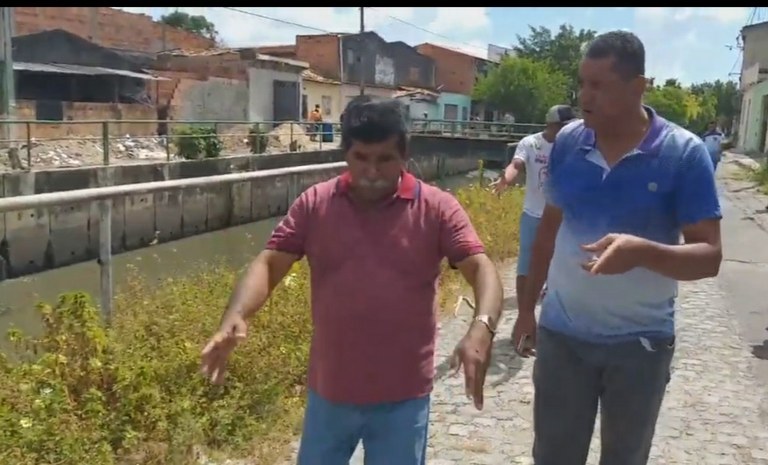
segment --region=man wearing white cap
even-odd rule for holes
[[[543,188],[547,173],[547,166],[550,153],[557,133],[569,122],[576,119],[573,109],[567,105],[556,105],[549,109],[545,117],[546,127],[543,131],[524,137],[518,144],[512,160],[503,173],[492,185],[496,192],[500,193],[514,182],[521,170],[525,171],[526,175],[525,182],[526,187],[523,210],[520,220],[519,229],[519,251],[517,265],[516,292],[519,306],[519,301],[525,288],[531,254],[531,249],[536,232],[545,204],[545,199]]]

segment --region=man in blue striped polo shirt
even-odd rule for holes
[[[644,45],[633,33],[618,31],[601,34],[588,46],[580,66],[580,102],[583,118],[564,127],[556,138],[549,160],[549,175],[545,188],[547,200],[534,245],[528,284],[515,327],[512,340],[524,356],[534,355],[534,460],[537,465],[581,465],[585,464],[599,402],[601,415],[601,465],[643,465],[647,464],[656,421],[669,378],[675,338],[674,309],[678,281],[697,280],[717,275],[722,257],[720,234],[721,215],[711,159],[703,142],[695,135],[667,121],[642,103],[646,86]],[[545,279],[549,289],[543,303],[538,329],[533,308]],[[520,344],[525,336],[532,344]]]

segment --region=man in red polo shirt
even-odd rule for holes
[[[311,269],[311,305],[314,327],[310,355],[308,400],[298,460],[298,465],[346,465],[361,439],[367,465],[423,465],[425,461],[430,394],[433,385],[436,326],[436,292],[441,260],[445,258],[462,273],[475,292],[476,316],[454,352],[452,362],[457,370],[463,364],[467,394],[479,410],[483,404],[483,386],[494,334],[502,308],[502,286],[496,270],[462,207],[452,195],[418,180],[404,169],[408,154],[408,137],[400,104],[393,100],[375,103],[361,96],[346,107],[342,129],[342,146],[349,169],[339,177],[312,186],[298,197],[235,289],[219,329],[202,352],[202,371],[215,382],[222,382],[228,356],[246,332],[246,321],[255,314],[295,261],[306,255]]]

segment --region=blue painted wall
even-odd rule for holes
[[[438,100],[440,108],[439,112],[438,119],[450,119],[445,117],[445,105],[457,105],[458,109],[458,116],[455,120],[468,120],[470,113],[472,100],[470,96],[456,93],[446,92],[442,92]],[[466,110],[462,109],[466,107]]]

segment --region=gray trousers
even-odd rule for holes
[[[647,465],[658,414],[670,376],[670,366],[674,351],[674,338],[650,341],[646,346],[638,341],[606,345],[586,343],[541,327],[537,333],[536,354],[533,376],[535,390],[534,403],[534,438],[533,456],[535,465],[584,465],[587,459],[599,402],[601,427],[601,450],[600,465]]]

